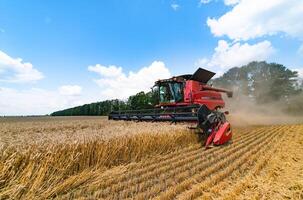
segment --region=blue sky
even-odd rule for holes
[[[39,114],[45,114],[55,110],[84,103],[113,98],[124,98],[135,92],[148,89],[156,79],[183,73],[191,73],[198,67],[203,67],[221,74],[234,66],[239,66],[247,63],[252,60],[264,60],[281,63],[292,69],[302,70],[303,52],[303,25],[300,19],[303,15],[302,2],[298,0],[282,0],[272,1],[264,6],[261,0],[185,0],[149,0],[143,1],[139,0],[83,1],[30,0],[26,1],[16,0],[0,0],[0,115]]]

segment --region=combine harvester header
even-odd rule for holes
[[[109,114],[108,118],[111,120],[125,120],[146,121],[150,121],[154,122],[159,121],[184,122],[195,122],[201,134],[206,134],[208,137],[205,144],[206,148],[211,144],[218,145],[224,144],[230,140],[232,136],[230,125],[226,120],[225,114],[229,112],[222,112],[219,110],[225,107],[225,103],[222,97],[221,93],[226,93],[228,97],[232,97],[232,91],[220,88],[216,88],[206,84],[216,74],[210,71],[200,68],[193,74],[189,74],[177,76],[170,78],[156,81],[152,91],[156,95],[158,102],[154,109],[118,111],[114,111]]]

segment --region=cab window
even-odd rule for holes
[[[174,99],[172,94],[171,91],[170,87],[168,83],[163,83],[165,84],[161,84],[159,87],[160,98],[160,102],[165,103],[174,102]]]
[[[156,85],[152,88],[152,99],[151,100],[153,105],[155,105],[159,104],[159,87],[160,86]]]
[[[174,92],[174,96],[175,102],[182,102],[183,100],[183,84],[178,82],[174,82],[176,83],[171,83],[173,94]]]

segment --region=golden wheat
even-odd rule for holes
[[[303,164],[303,146],[303,125],[285,125],[245,127],[234,129],[233,143],[207,150],[203,149],[203,139],[188,129],[186,124],[173,125],[168,123],[145,123],[109,121],[105,118],[99,117],[42,117],[40,118],[0,118],[0,199],[45,199],[49,198],[70,199],[76,198],[93,199],[99,198],[108,199],[148,199],[152,198],[161,199],[210,199],[261,198],[264,192],[277,198],[289,197],[295,199],[303,198],[302,168]],[[282,188],[280,193],[272,191],[268,184],[275,184],[274,190],[287,186],[283,182],[287,173],[295,182],[288,181],[289,189]],[[251,180],[259,184],[265,187],[258,187]],[[287,160],[286,164],[282,163],[283,159]],[[259,190],[252,190],[255,186]],[[278,186],[275,181],[280,181]]]

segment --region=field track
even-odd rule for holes
[[[122,122],[109,122],[105,119],[82,117],[84,118],[51,118],[50,122],[48,118],[30,119],[4,121],[0,130],[0,199],[143,199],[250,199],[303,199],[303,125],[276,125],[237,127],[233,129],[233,140],[228,144],[204,150],[203,141],[199,136],[188,130],[186,125],[176,125],[148,123]],[[125,135],[116,137],[120,132]]]
[[[283,152],[283,146],[289,147],[289,143],[295,138],[302,140],[302,135],[303,127],[294,125],[290,126],[275,126],[259,128],[253,130],[245,131],[240,134],[235,134],[232,144],[207,150],[198,145],[182,149],[175,152],[136,163],[129,164],[121,169],[112,169],[89,181],[89,183],[66,195],[65,197],[78,197],[82,196],[91,197],[96,197],[106,199],[148,199],[152,198],[161,199],[195,199],[211,197],[214,198],[228,198],[233,199],[247,189],[245,185],[249,178],[257,176],[267,165],[272,156]],[[296,196],[298,199],[302,198],[303,187]]]

